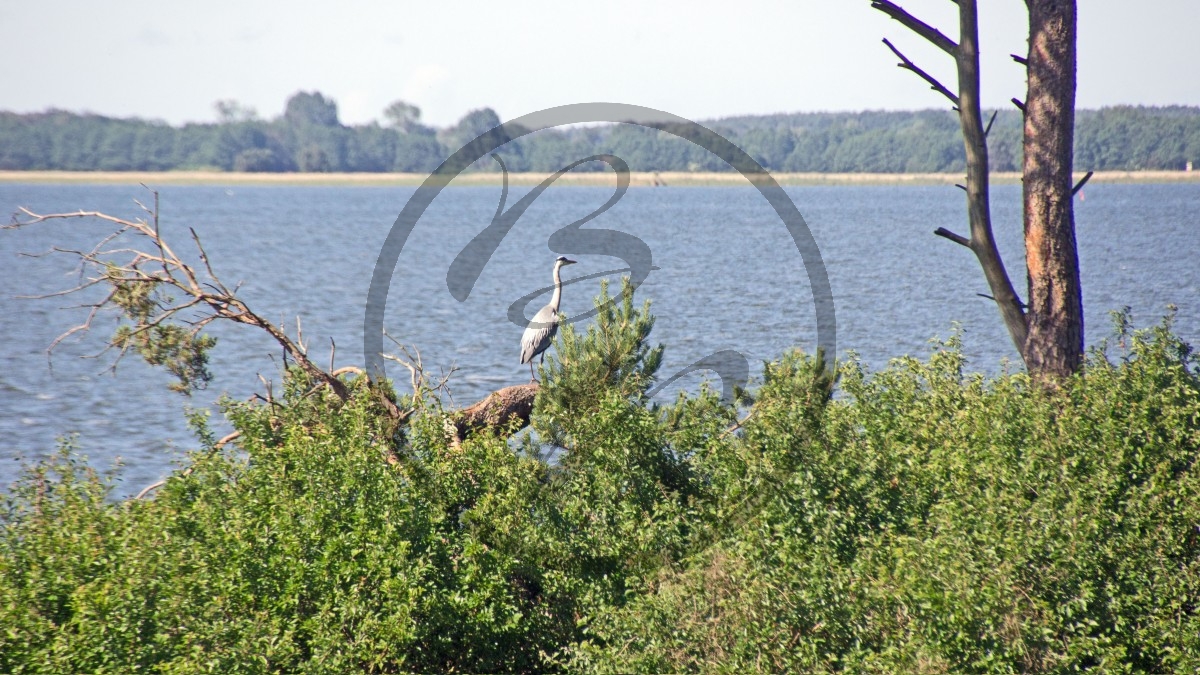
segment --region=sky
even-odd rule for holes
[[[271,2],[216,0],[186,3],[157,0],[0,0],[0,23],[7,37],[0,65],[0,110],[31,112],[52,108],[180,123],[215,121],[215,101],[233,99],[268,119],[281,114],[286,99],[297,91],[319,91],[337,102],[342,123],[361,124],[380,119],[387,104],[400,98],[421,107],[424,123],[447,127],[473,108],[492,107],[504,120],[556,105],[598,100],[636,104],[699,120],[746,114],[825,111],[902,110],[943,107],[949,104],[913,74],[900,68],[880,39],[887,37],[915,62],[953,88],[954,67],[950,58],[861,0],[805,0],[538,2],[455,1],[411,3],[360,0]],[[1200,4],[1192,0],[1079,0],[1079,54],[1077,106],[1200,104],[1195,31],[1200,22]],[[1024,71],[1008,55],[1026,53],[1026,12],[1023,0],[979,0],[983,106],[1010,106],[1010,98],[1024,98]],[[901,0],[897,4],[956,39],[957,7],[949,0]]]

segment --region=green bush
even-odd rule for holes
[[[813,385],[764,386],[758,404],[765,413],[747,420],[744,434],[728,447],[708,510],[715,522],[728,524],[720,539],[674,568],[665,566],[624,606],[608,608],[592,621],[588,639],[567,649],[573,666],[597,672],[759,671],[946,672],[1067,672],[1086,668],[1114,672],[1194,672],[1200,665],[1200,482],[1195,463],[1200,444],[1200,387],[1189,350],[1164,326],[1124,338],[1129,350],[1116,360],[1094,352],[1085,373],[1054,393],[1032,385],[1025,375],[965,376],[957,338],[940,346],[927,363],[902,358],[884,372],[869,376],[855,361],[842,366],[843,398],[823,407],[819,427],[805,422],[813,401],[794,394],[821,389]]]
[[[1114,353],[1094,352],[1084,373],[1052,392],[1015,373],[990,379],[965,373],[957,337],[937,345],[928,362],[904,358],[874,374],[852,359],[831,373],[820,358],[792,352],[766,366],[751,399],[727,406],[709,389],[658,407],[644,399],[663,352],[647,343],[653,320],[626,287],[613,302],[602,290],[595,324],[580,333],[565,325],[545,368],[531,428],[515,436],[480,434],[459,445],[446,440],[444,411],[430,398],[397,434],[364,381],[350,380],[347,403],[290,371],[281,397],[269,404],[225,402],[224,413],[241,433],[238,449],[217,448],[201,417],[195,420],[201,444],[188,471],[176,472],[150,500],[114,502],[107,483],[65,447],[53,460],[32,468],[7,498],[0,533],[0,673],[538,672],[789,671],[943,672],[1194,671],[1200,667],[1200,475],[1200,385],[1190,350],[1163,325],[1140,333],[1120,332]]]

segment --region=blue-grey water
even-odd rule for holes
[[[0,487],[14,480],[23,464],[53,452],[60,438],[72,436],[100,470],[119,464],[119,494],[131,494],[169,472],[195,444],[185,422],[185,408],[210,408],[222,392],[241,399],[264,389],[257,376],[279,381],[280,350],[269,338],[243,326],[217,326],[210,388],[189,398],[168,391],[169,375],[128,356],[111,375],[109,357],[80,358],[101,350],[114,324],[111,316],[98,320],[93,332],[64,341],[49,361],[45,349],[55,337],[83,320],[87,310],[63,308],[97,298],[18,299],[70,287],[80,280],[70,256],[26,257],[55,247],[79,248],[92,245],[111,229],[101,222],[70,219],[0,234]],[[737,349],[756,365],[795,345],[811,351],[816,343],[815,318],[807,274],[790,236],[766,201],[753,188],[637,188],[587,227],[621,230],[647,242],[657,268],[637,293],[653,302],[655,340],[667,344],[664,377],[720,349]],[[949,335],[959,321],[972,368],[993,373],[1017,358],[992,302],[976,295],[988,291],[975,259],[967,250],[931,234],[939,226],[965,233],[963,193],[946,186],[787,187],[820,247],[835,301],[838,355],[852,348],[874,369],[901,354],[927,355],[929,338]],[[190,186],[161,188],[162,230],[179,251],[190,251],[188,227],[196,229],[224,283],[237,284],[252,309],[295,330],[298,315],[311,353],[327,364],[331,338],[337,343],[336,365],[361,365],[364,309],[372,271],[384,239],[414,188]],[[490,222],[500,195],[499,187],[465,187],[443,190],[408,239],[392,282],[384,323],[389,335],[419,349],[429,372],[458,369],[449,383],[455,404],[468,404],[495,388],[527,381],[528,369],[518,363],[520,329],[505,318],[511,302],[550,283],[550,234],[603,204],[612,190],[598,187],[553,187],[537,200],[502,242],[466,300],[460,303],[446,290],[449,262]],[[1200,184],[1090,185],[1075,206],[1089,346],[1109,335],[1108,310],[1129,305],[1139,326],[1156,323],[1170,304],[1178,305],[1177,332],[1194,344],[1200,342],[1200,245]],[[0,185],[0,206],[10,212],[23,205],[41,213],[95,209],[124,217],[144,215],[132,200],[150,197],[141,186]],[[1018,185],[992,190],[996,235],[1018,292],[1025,289]],[[625,266],[616,258],[583,254],[563,275],[569,279]],[[567,286],[562,309],[572,315],[590,308],[598,280]],[[677,382],[694,391],[704,375],[694,373]],[[513,189],[510,206],[524,190]],[[527,316],[547,300],[533,302]]]

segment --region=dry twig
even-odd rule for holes
[[[257,314],[216,276],[197,234],[192,229],[191,236],[205,271],[201,273],[181,258],[160,234],[158,210],[158,192],[153,191],[154,210],[140,204],[152,220],[130,220],[95,211],[41,214],[23,208],[4,229],[15,229],[55,220],[92,219],[114,224],[118,228],[89,250],[84,251],[56,248],[52,251],[76,256],[84,270],[96,273],[78,286],[51,295],[66,295],[105,283],[112,288],[102,301],[86,306],[91,309],[83,322],[58,336],[48,348],[49,353],[70,335],[89,330],[100,310],[112,306],[122,309],[136,324],[112,340],[107,347],[118,351],[114,364],[158,329],[181,324],[188,326],[183,339],[196,340],[205,326],[220,318],[266,331],[307,376],[327,386],[342,400],[349,398],[346,385],[336,377],[320,368],[308,358],[297,322],[298,336],[294,342],[282,328]],[[109,244],[125,236],[149,241],[151,251],[128,247],[108,248]],[[178,300],[153,292],[161,286],[181,293]],[[199,311],[199,317],[184,318],[180,313]],[[183,389],[192,386],[181,374]]]
[[[213,446],[208,454],[218,451],[226,445],[241,436],[241,431],[234,431],[218,440]],[[168,479],[163,479],[148,486],[142,490],[135,496],[134,500],[140,500],[146,497],[149,493],[166,484]],[[194,472],[194,464],[183,471],[181,476],[187,476]]]

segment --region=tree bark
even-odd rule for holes
[[[479,431],[509,427],[513,424],[518,430],[528,425],[539,385],[535,383],[511,386],[493,392],[483,399],[469,407],[456,412],[446,420],[445,430],[452,443],[460,443]]]
[[[1030,374],[1040,380],[1058,381],[1080,369],[1083,359],[1083,313],[1072,199],[1079,186],[1072,186],[1072,167],[1076,73],[1076,0],[1029,0],[1029,58],[1013,57],[1028,68],[1027,101],[1012,100],[1024,113],[1024,223],[1029,301],[1025,306],[1016,294],[994,240],[990,218],[987,131],[981,122],[977,0],[954,0],[959,7],[960,37],[957,43],[911,15],[890,0],[871,0],[872,5],[955,58],[958,77],[957,96],[910,60],[885,38],[884,42],[901,60],[900,66],[912,71],[953,102],[959,113],[966,155],[967,177],[964,187],[968,200],[970,238],[939,227],[934,233],[973,250],[981,266],[996,302],[1009,333]]]
[[[954,53],[957,62],[960,122],[964,140],[967,173],[966,186],[970,232],[968,246],[976,255],[1011,338],[1018,352],[1022,353],[1027,337],[1027,326],[1024,311],[1006,270],[995,242],[990,217],[989,172],[986,136],[981,115],[977,9],[975,0],[959,0],[960,22],[960,37],[957,49]]]
[[[1027,318],[1028,333],[1021,353],[1030,373],[1036,377],[1065,378],[1081,367],[1083,354],[1083,305],[1073,214],[1072,186],[1073,142],[1076,77],[1076,4],[1074,0],[1028,0],[1029,17],[1028,92],[1024,109],[1024,227],[1029,294]]]

